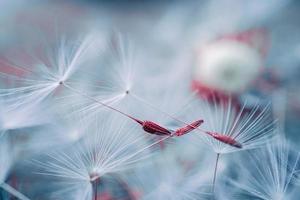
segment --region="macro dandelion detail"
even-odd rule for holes
[[[256,103],[250,110],[246,110],[247,102],[246,102],[238,109],[234,106],[234,102],[229,98],[218,102],[216,100],[212,103],[207,100],[202,100],[197,102],[199,110],[194,110],[194,115],[207,116],[206,120],[201,129],[202,134],[194,134],[190,139],[196,143],[198,143],[197,139],[203,140],[217,155],[213,175],[213,190],[214,190],[216,179],[219,159],[221,154],[229,153],[255,148],[265,144],[274,137],[275,133],[274,129],[277,125],[273,119],[270,105],[266,105],[265,107],[261,106]]]
[[[293,196],[297,190],[298,185],[297,184],[299,176],[298,177],[299,167],[299,153],[290,149],[284,138],[280,142],[279,138],[274,144],[270,144],[265,147],[250,152],[248,152],[244,159],[247,161],[247,165],[238,167],[241,173],[238,178],[238,180],[231,179],[227,182],[240,189],[234,192],[233,196],[229,199],[237,198],[235,199],[246,198],[247,195],[252,198],[279,200],[282,199],[293,198]],[[246,170],[249,166],[252,170]]]
[[[299,115],[300,111],[299,84],[299,3],[294,0],[276,0],[243,2],[236,0],[170,1],[82,1],[61,1],[1,0],[0,5],[0,40],[0,200],[195,200],[253,199],[276,200],[297,200],[300,193],[299,148]]]
[[[93,194],[97,200],[97,191],[92,187],[96,188],[104,175],[109,174],[113,174],[131,167],[131,166],[146,159],[152,153],[148,150],[157,143],[150,143],[150,139],[145,137],[144,132],[139,132],[136,125],[125,121],[117,117],[111,117],[111,119],[101,119],[97,120],[96,124],[85,128],[84,131],[88,132],[89,136],[81,140],[73,147],[69,149],[47,154],[48,159],[45,161],[34,161],[42,168],[40,172],[35,172],[40,174],[63,178],[71,184],[74,191],[77,189],[81,190],[82,187],[86,189],[82,194],[82,199],[91,199]],[[118,121],[119,125],[115,125],[113,121]],[[70,189],[66,188],[66,192]],[[165,136],[162,140],[167,138]]]
[[[250,110],[246,110],[247,104],[247,99],[244,103],[241,108],[237,110],[234,106],[234,102],[229,99],[229,101],[220,101],[222,102],[212,104],[206,101],[201,101],[198,106],[199,110],[194,112],[194,115],[208,116],[201,128],[206,132],[204,140],[217,153],[227,153],[254,148],[268,142],[275,134],[274,129],[276,126],[276,121],[273,119],[270,105],[263,106],[256,103],[254,105]],[[196,137],[202,137],[199,133]]]

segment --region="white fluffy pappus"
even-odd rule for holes
[[[92,125],[89,126],[84,130],[89,134],[69,149],[48,153],[44,161],[35,160],[35,163],[42,168],[38,173],[58,178],[65,183],[65,187],[57,192],[58,196],[63,196],[62,193],[72,193],[80,195],[77,199],[91,199],[94,192],[93,189],[93,185],[100,181],[102,176],[109,174],[120,173],[120,171],[128,169],[132,167],[136,164],[148,158],[152,153],[149,149],[160,141],[151,143],[147,140],[147,136],[135,123],[126,121],[118,116],[111,117],[108,113],[106,113]],[[164,137],[161,140],[168,138]]]
[[[139,78],[138,74],[140,70],[133,70],[141,68],[135,68],[133,50],[131,45],[124,42],[121,36],[112,39],[112,41],[106,41],[104,47],[100,45],[94,46],[95,48],[94,59],[90,66],[89,71],[83,72],[81,81],[73,82],[73,88],[77,88],[77,93],[71,92],[70,95],[65,98],[63,102],[63,106],[67,105],[71,105],[74,113],[79,113],[86,116],[100,112],[105,109],[99,101],[105,104],[108,104],[115,107],[127,102],[127,93],[135,86],[137,82],[143,83],[143,81]]]
[[[148,57],[144,55],[145,53],[136,51],[130,41],[119,35],[112,38],[105,50],[99,54],[99,59],[94,63],[92,68],[93,74],[97,74],[97,76],[89,77],[88,84],[81,84],[82,90],[88,92],[86,93],[99,101],[118,107],[121,111],[126,111],[133,114],[137,109],[137,103],[146,105],[145,101],[141,101],[141,97],[148,96],[152,93],[151,97],[157,99],[161,98],[161,94],[166,91],[167,88],[178,82],[177,78],[183,74],[173,68],[168,66],[161,67],[153,66],[149,66],[147,61]],[[97,102],[91,102],[91,99],[77,97],[71,99],[71,104],[73,104],[77,111],[82,113],[89,114],[96,111],[100,111],[103,106]],[[158,69],[161,73],[156,73]]]
[[[228,153],[242,150],[255,148],[268,142],[275,134],[274,130],[276,126],[276,122],[273,118],[270,104],[265,105],[261,105],[257,102],[250,110],[247,110],[247,100],[242,104],[240,108],[237,108],[233,100],[229,99],[228,101],[222,100],[219,102],[213,102],[213,103],[203,100],[198,100],[190,104],[194,109],[193,112],[188,113],[187,118],[200,118],[204,120],[203,125],[199,128],[202,130],[195,134],[191,135],[190,139],[198,144],[197,138],[203,141],[217,153]],[[228,139],[233,139],[232,144]],[[204,134],[208,132],[212,134]]]
[[[87,61],[90,57],[89,52],[95,41],[92,34],[85,36],[87,37],[76,39],[71,39],[67,40],[63,38],[54,44],[43,41],[46,39],[41,39],[31,45],[26,45],[19,48],[20,54],[13,52],[14,54],[7,55],[8,58],[2,60],[5,64],[0,67],[0,76],[3,83],[0,92],[0,96],[4,98],[11,108],[19,108],[25,105],[30,105],[37,104],[47,99],[47,97],[59,94],[59,89],[63,83],[69,84],[70,78],[81,74],[83,69],[83,64],[89,62]]]
[[[234,164],[237,168],[238,178],[236,179],[230,178],[225,183],[237,189],[231,192],[227,192],[227,199],[253,199],[274,200],[297,199],[300,191],[298,183],[299,179],[300,153],[295,151],[284,138],[278,138],[275,142],[264,147],[247,152],[243,154],[239,158]]]

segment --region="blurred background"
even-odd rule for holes
[[[228,0],[200,0],[196,1],[154,0],[150,1],[144,0],[47,0],[42,1],[34,0],[0,0],[0,55],[9,55],[15,57],[22,57],[14,52],[20,44],[33,44],[46,35],[48,41],[54,41],[62,36],[73,37],[87,34],[92,30],[105,40],[108,35],[120,34],[133,43],[137,51],[135,56],[140,58],[144,62],[143,67],[152,67],[156,69],[155,73],[166,70],[178,70],[178,74],[185,71],[187,79],[181,79],[182,84],[190,86],[195,90],[204,94],[207,87],[219,93],[229,93],[239,99],[257,100],[264,102],[272,101],[273,113],[278,120],[281,131],[298,147],[300,140],[300,11],[300,1],[294,0],[254,0],[250,1]],[[16,166],[7,180],[14,185],[16,176],[19,180],[26,176],[20,166]],[[234,67],[228,67],[220,64],[228,61]],[[37,177],[31,176],[30,180],[36,184],[37,189],[40,185],[34,181]],[[30,194],[34,193],[31,188],[25,188],[26,193]]]

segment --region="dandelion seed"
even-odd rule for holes
[[[102,102],[88,95],[69,86],[64,84],[66,87],[75,92],[86,97],[91,100],[100,104],[128,118],[136,122],[141,125],[145,131],[151,134],[160,135],[170,135],[175,131],[169,130],[161,126],[154,122],[150,121],[142,121],[133,117],[132,116],[117,109],[116,108]],[[197,124],[186,125],[189,126],[184,128],[186,129],[182,129],[174,132],[177,137],[185,134],[189,132],[198,127],[201,123],[197,122],[195,123]]]
[[[239,159],[238,163],[235,163],[239,175],[237,180],[230,178],[228,182],[231,187],[237,187],[238,191],[230,192],[228,196],[231,199],[239,199],[246,195],[251,196],[251,198],[257,198],[265,200],[276,200],[291,199],[294,194],[298,191],[297,181],[298,177],[300,153],[294,151],[284,138],[280,138],[273,143],[261,148],[247,152]]]
[[[181,136],[186,134],[198,128],[204,121],[202,120],[198,120],[190,124],[176,130],[175,133],[176,136]]]
[[[177,136],[181,136],[186,134],[194,130],[200,126],[203,122],[203,120],[198,120],[194,122],[176,130],[177,131],[172,130],[169,130],[153,122],[149,121],[143,121],[145,122],[140,121],[137,123],[140,123],[143,127],[144,130],[149,133],[157,135],[168,135],[173,136],[173,135]]]
[[[191,142],[197,142],[197,138],[204,142],[212,148],[217,155],[216,158],[216,162],[213,174],[213,190],[214,192],[218,167],[218,163],[220,159],[220,155],[226,153],[234,152],[242,150],[256,148],[268,142],[274,135],[275,122],[273,119],[271,110],[269,105],[263,107],[257,104],[248,112],[244,111],[248,102],[244,103],[238,111],[231,99],[227,99],[224,101],[212,103],[208,101],[195,101],[195,104],[189,105],[195,109],[188,117],[203,117],[205,121],[201,128],[205,130],[203,134],[195,134],[191,136]]]
[[[253,128],[260,123],[265,123],[264,118],[271,124],[265,124],[269,126],[259,125],[263,128],[260,130],[256,129],[258,137],[260,132],[262,136],[267,133],[272,131],[273,125],[272,118],[269,111],[269,106],[268,106],[260,112],[258,103],[248,114],[248,110],[244,109],[246,108],[246,102],[238,111],[236,106],[232,106],[233,102],[230,98],[225,100],[217,99],[221,101],[216,102],[216,98],[214,98],[214,105],[210,105],[210,103],[203,101],[203,108],[204,109],[198,112],[204,115],[200,117],[212,115],[213,114],[209,112],[214,112],[213,115],[218,115],[218,108],[220,112],[228,112],[223,114],[220,116],[214,116],[219,123],[221,123],[221,128],[220,132],[205,131],[206,126],[201,129],[197,128],[203,123],[203,120],[194,121],[195,125],[190,131],[188,127],[193,127],[193,124],[189,124],[182,120],[164,111],[150,103],[138,96],[134,95],[133,97],[149,106],[153,109],[167,116],[177,122],[181,123],[186,124],[186,127],[177,129],[174,133],[178,136],[185,135],[181,133],[187,133],[195,129],[207,135],[224,144],[223,148],[227,148],[228,145],[239,149],[243,149],[243,144],[237,140],[238,136],[246,131],[249,127],[253,126]],[[188,105],[192,108],[196,107],[200,105],[191,104],[193,105]],[[216,110],[213,111],[206,108],[210,107]],[[195,116],[192,114],[186,113],[190,116]],[[209,123],[213,123],[211,117]],[[204,113],[203,111],[208,111],[208,113]],[[265,134],[262,130],[264,130],[267,132]],[[215,148],[220,144],[218,142]],[[228,118],[226,122],[224,118]],[[217,122],[214,123],[218,126],[217,123]],[[208,127],[210,128],[216,129],[212,127]],[[255,139],[254,137],[251,139]],[[240,131],[240,133],[237,132]],[[272,135],[269,136],[272,137]]]
[[[144,130],[149,133],[157,135],[171,135],[172,133],[171,131],[153,122],[149,121],[139,121],[139,122],[143,127]]]
[[[20,63],[22,64],[14,63],[10,63],[5,69],[1,69],[0,76],[4,78],[8,78],[16,83],[14,88],[4,88],[0,90],[0,96],[5,97],[12,107],[19,108],[25,105],[32,104],[37,104],[43,101],[48,97],[54,94],[55,91],[65,82],[78,71],[79,67],[85,60],[88,49],[91,45],[91,37],[87,37],[79,46],[75,45],[71,46],[67,42],[62,40],[58,50],[54,49],[54,56],[50,48],[44,47],[45,58],[41,56],[41,52],[29,52],[26,56],[32,63]],[[27,72],[24,74],[17,74],[9,73],[6,68],[16,69],[22,72]]]
[[[142,125],[143,129],[147,132],[151,134],[162,135],[171,135],[172,131],[168,130],[154,122],[150,121],[142,121],[133,117],[130,115],[96,98],[89,95],[88,94],[73,87],[66,80],[73,74],[80,63],[78,60],[84,55],[84,51],[87,51],[87,49],[91,44],[89,39],[88,41],[84,41],[77,51],[75,53],[72,58],[68,58],[72,61],[65,63],[65,60],[69,59],[65,57],[66,53],[62,47],[61,51],[61,55],[58,55],[58,62],[59,66],[51,66],[58,68],[56,74],[54,72],[50,72],[46,63],[42,66],[40,70],[44,71],[46,68],[48,71],[49,77],[42,77],[48,80],[50,80],[49,84],[51,85],[51,91],[46,88],[40,88],[43,90],[47,89],[47,95],[44,96],[45,98],[52,92],[59,87],[63,87],[74,93],[79,95],[99,105],[103,106],[120,114]],[[39,88],[37,91],[33,90],[28,92],[36,93],[34,92],[40,93]],[[177,136],[188,133],[177,133]],[[129,94],[129,89],[126,89],[126,94]],[[33,75],[36,72],[30,71]],[[9,94],[4,93],[4,97]],[[38,97],[39,99],[41,94],[39,94]],[[35,82],[31,83],[35,85]],[[7,93],[8,91],[3,90]],[[38,100],[41,101],[42,99]],[[121,50],[124,51],[124,49]]]
[[[201,134],[194,135],[192,138],[198,138],[202,139],[217,153],[228,153],[258,147],[268,142],[275,134],[274,129],[277,122],[273,119],[270,105],[262,106],[256,103],[249,112],[244,112],[248,104],[246,100],[239,110],[234,107],[232,102],[229,98],[229,101],[211,104],[210,102],[202,101],[195,102],[191,107],[195,108],[193,113],[190,113],[190,117],[204,116],[205,122],[202,126],[206,133],[201,135]]]
[[[115,116],[108,119],[106,114],[106,119],[100,118],[101,120],[85,129],[85,131],[89,133],[86,138],[84,138],[69,151],[55,152],[47,155],[47,159],[45,162],[35,161],[37,165],[43,168],[40,174],[48,175],[56,177],[73,184],[72,190],[80,190],[80,188],[85,188],[85,192],[83,192],[81,198],[84,199],[90,197],[95,196],[95,188],[97,184],[97,181],[101,181],[101,177],[110,174],[118,173],[123,170],[130,168],[150,156],[149,148],[150,148],[160,142],[148,143],[144,134],[138,130],[134,124],[126,122],[120,118]],[[161,139],[161,141],[166,139],[170,136],[166,136]],[[118,126],[115,125],[114,121],[118,121]]]
[[[111,60],[117,60],[117,64],[118,70],[113,64],[112,69],[105,71],[111,72],[105,80],[105,82],[108,82],[112,84],[110,79],[116,80],[115,84],[117,85],[110,86],[106,88],[101,88],[104,89],[111,88],[114,92],[114,88],[115,88],[121,91],[120,97],[128,96],[137,99],[137,97],[132,90],[134,80],[133,79],[133,72],[132,67],[133,69],[132,53],[130,48],[126,48],[120,37],[118,37],[117,45],[113,45],[115,53],[120,55],[114,56]],[[168,129],[157,123],[153,121],[147,120],[143,121],[132,116],[122,111],[109,103],[99,100],[95,97],[93,97],[82,91],[78,90],[63,82],[61,83],[70,90],[77,94],[85,97],[95,103],[104,107],[106,107],[138,123],[142,126],[145,131],[151,134],[162,135],[171,135],[174,131],[176,136],[180,136],[188,133],[200,125],[201,124],[195,121],[194,128],[192,128],[193,124],[184,123],[186,126],[186,128],[178,130],[174,130]],[[147,76],[140,76],[143,78],[147,78]],[[116,101],[120,100],[118,97]]]
[[[229,136],[213,132],[207,132],[207,134],[211,136],[217,140],[229,145],[230,145],[237,148],[242,148],[242,144],[241,144],[234,139]]]

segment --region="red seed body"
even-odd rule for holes
[[[149,133],[151,134],[160,135],[171,135],[172,132],[169,130],[151,121],[144,121],[142,124],[144,130]]]
[[[202,120],[198,120],[190,124],[176,130],[175,133],[176,136],[181,136],[190,132],[199,127],[204,121]]]
[[[234,139],[226,135],[221,134],[213,132],[207,132],[207,134],[208,134],[214,138],[224,143],[232,146],[238,148],[242,148],[242,144],[241,144]]]

